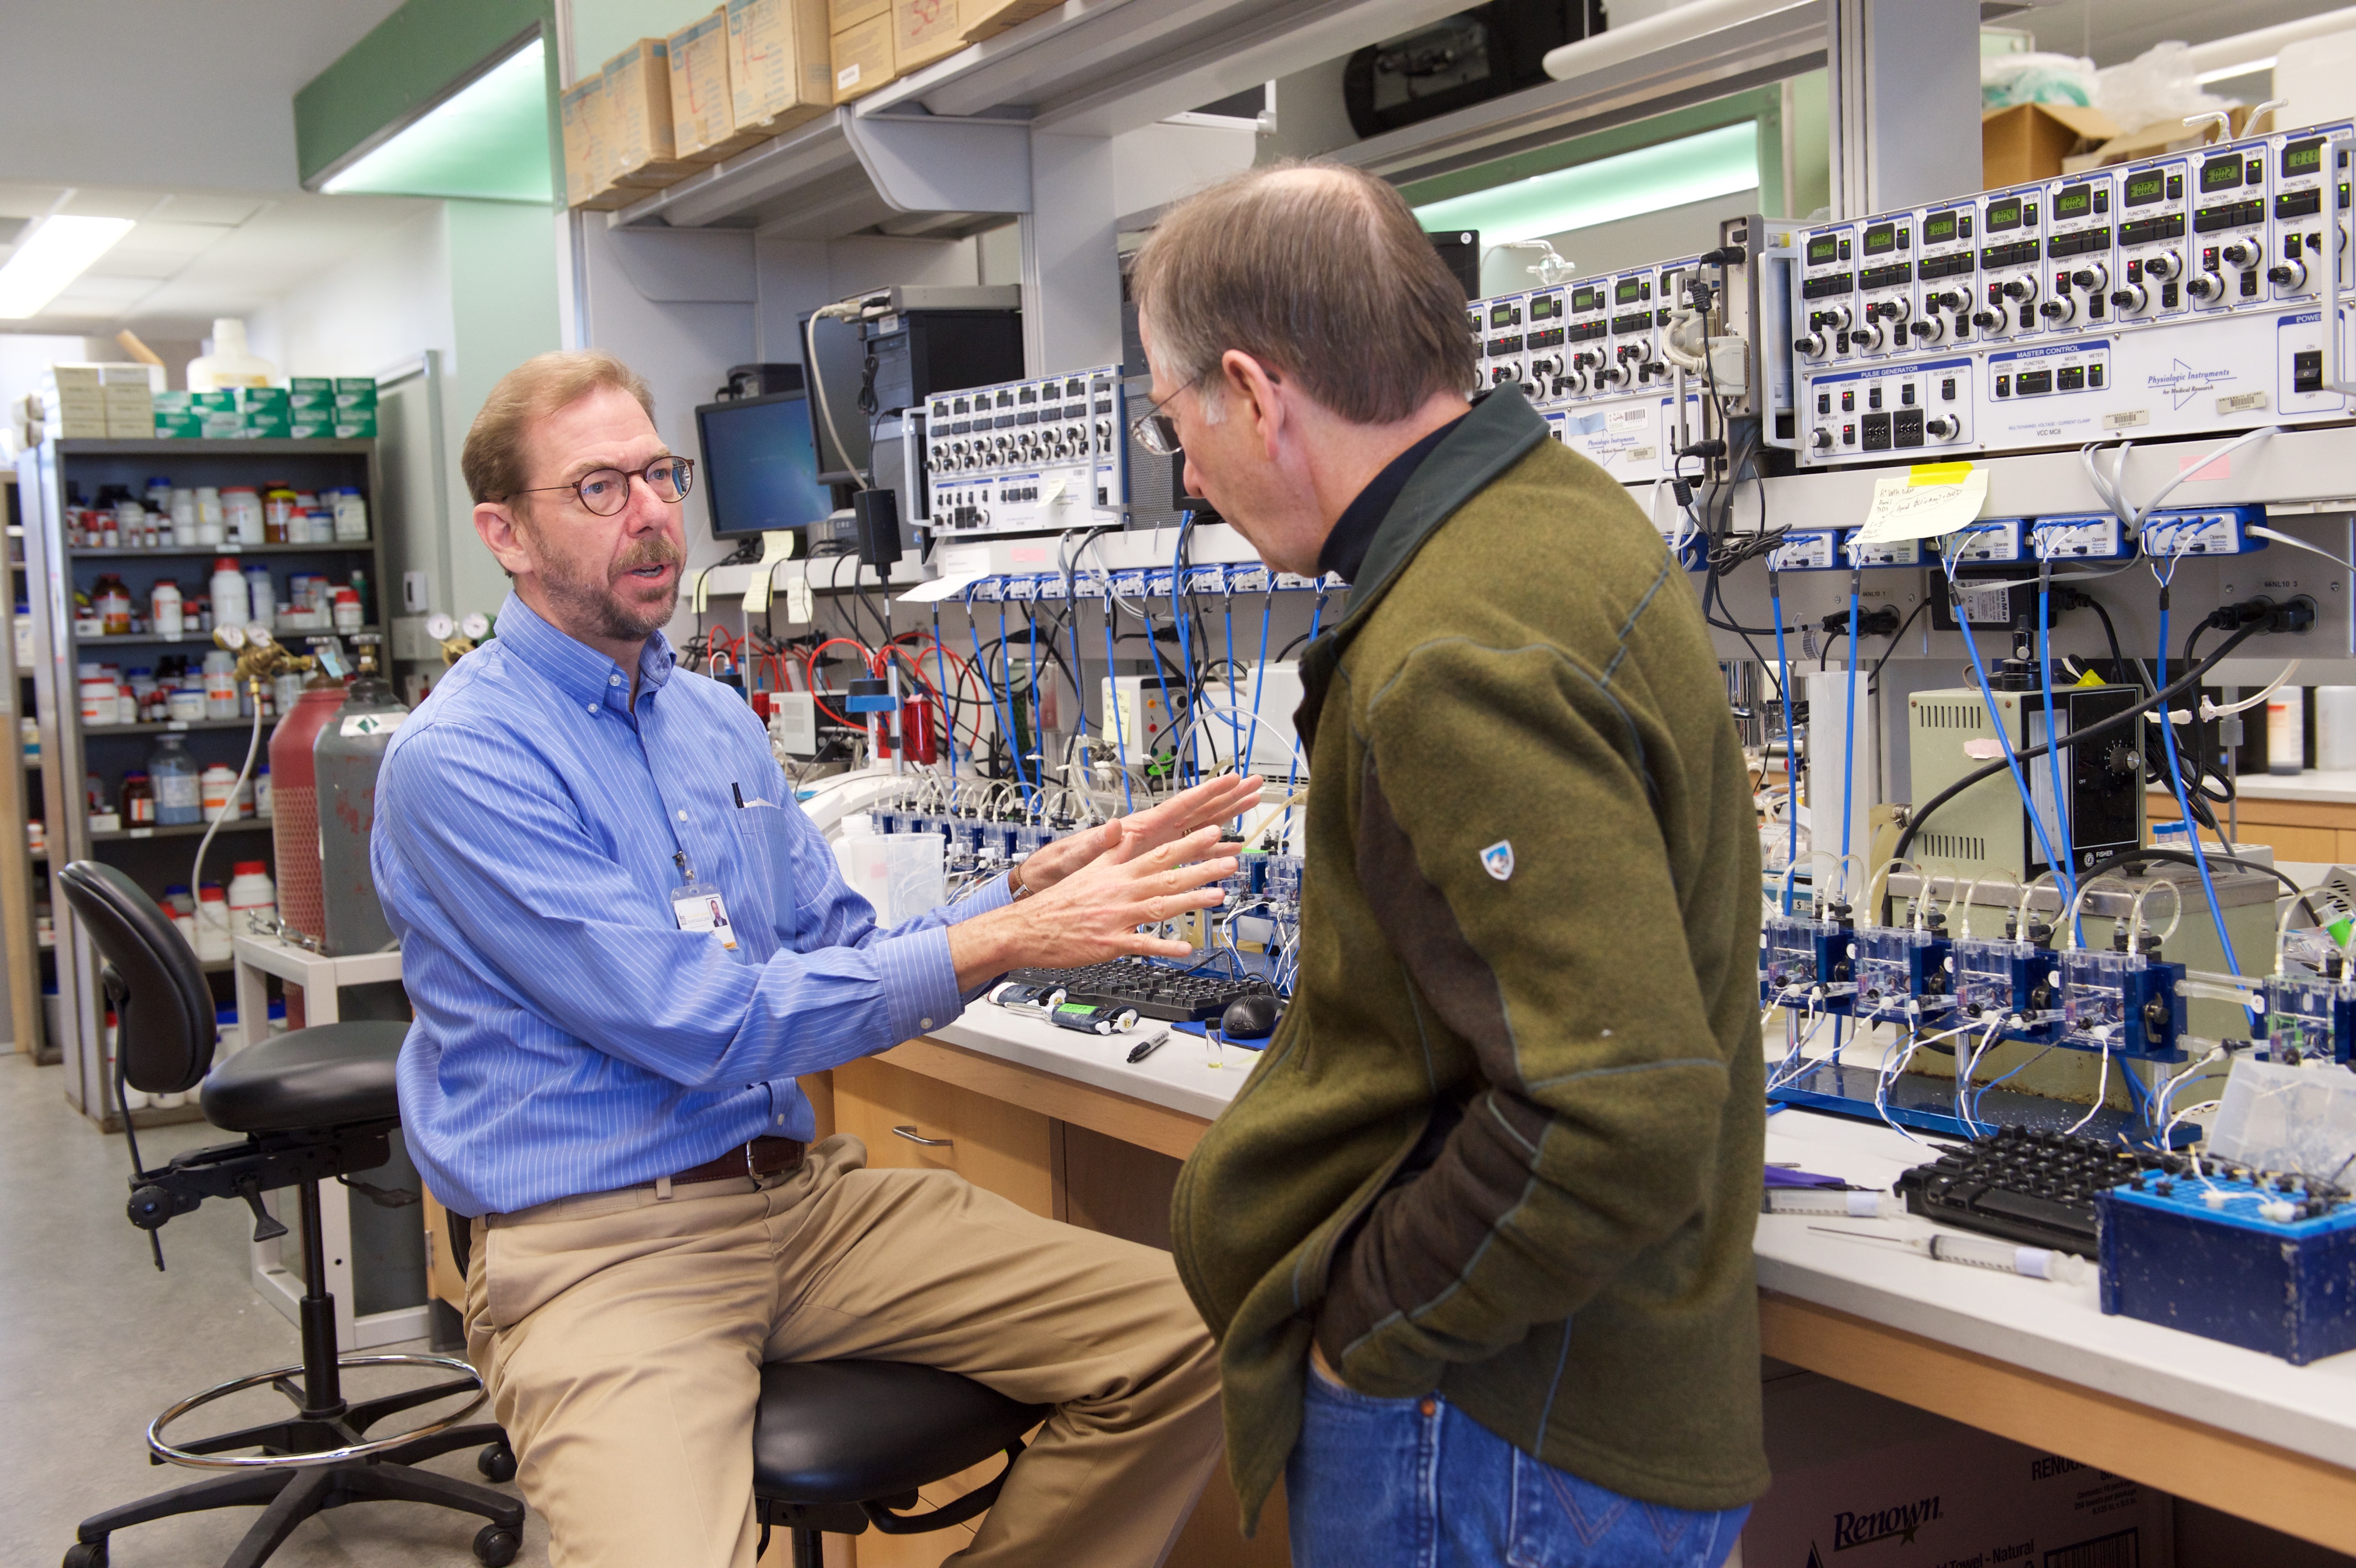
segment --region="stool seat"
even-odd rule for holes
[[[258,1041],[215,1065],[202,1082],[200,1103],[207,1120],[226,1131],[249,1133],[304,1131],[399,1118],[394,1064],[410,1026],[400,1022],[356,1021],[320,1025]]]
[[[762,1367],[754,1440],[755,1493],[771,1500],[805,1505],[853,1504],[902,1497],[1010,1448],[1050,1413],[1046,1407],[1025,1405],[965,1377],[922,1365],[881,1361],[772,1362]]]

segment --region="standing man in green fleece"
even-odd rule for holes
[[[1558,444],[1515,388],[1467,400],[1475,375],[1461,291],[1389,185],[1340,166],[1278,165],[1229,179],[1162,219],[1131,275],[1154,381],[1142,439],[1183,449],[1189,479],[1277,570],[1338,572],[1355,586],[1348,614],[1307,649],[1299,730],[1312,748],[1299,984],[1249,1081],[1184,1167],[1172,1216],[1180,1274],[1220,1343],[1228,1456],[1249,1518],[1284,1474],[1298,1568],[1719,1565],[1765,1483],[1751,1243],[1762,1176],[1763,1068],[1756,997],[1760,866],[1751,790],[1713,650],[1693,598],[1654,529],[1615,481]]]

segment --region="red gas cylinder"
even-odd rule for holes
[[[273,731],[270,745],[279,919],[316,941],[324,936],[323,875],[317,816],[314,745],[320,731],[333,720],[347,697],[340,681],[307,687]]]

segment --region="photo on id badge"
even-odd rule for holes
[[[709,933],[728,952],[738,947],[721,892],[713,887],[698,883],[682,853],[675,858],[682,874],[682,882],[672,891],[670,900],[677,925],[682,930]]]

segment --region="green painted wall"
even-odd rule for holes
[[[492,386],[527,357],[561,347],[555,216],[545,210],[518,204],[454,200],[444,204],[455,353],[445,371],[444,409],[450,464],[450,549],[454,613],[495,613],[507,593],[507,581],[474,530],[471,509],[455,465],[467,431]]]
[[[533,30],[554,37],[554,0],[409,0],[294,95],[298,176],[305,183],[387,125],[404,118]],[[550,141],[555,170],[552,189],[562,190],[555,50],[548,50]]]

